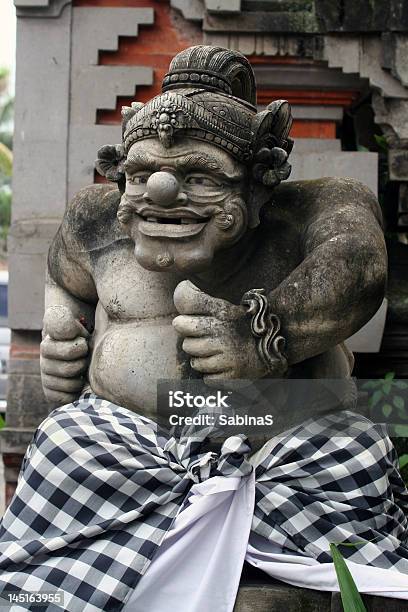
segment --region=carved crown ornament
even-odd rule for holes
[[[258,112],[254,104],[256,97],[255,83],[252,69],[246,58],[239,53],[216,47],[199,46],[185,50],[175,57],[163,82],[163,93],[144,104],[136,102],[122,109],[122,125],[123,145],[104,147],[99,151],[96,166],[99,172],[111,180],[122,184],[124,179],[123,160],[134,143],[149,138],[158,138],[165,148],[170,148],[179,134],[202,141],[209,142],[223,149],[236,159],[250,167],[253,179],[267,187],[272,187],[289,177],[291,167],[287,159],[294,143],[288,136],[292,123],[290,105],[284,100],[273,101],[264,111]],[[214,71],[208,70],[208,66],[217,67],[219,78]],[[200,61],[204,67],[196,65]]]

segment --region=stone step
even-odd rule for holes
[[[245,564],[234,612],[344,612],[339,593],[332,593],[290,586],[282,582],[269,578],[262,572]],[[408,612],[408,601],[381,597],[363,596],[364,603],[368,612]]]

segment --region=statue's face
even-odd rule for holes
[[[183,272],[195,272],[207,269],[218,251],[234,244],[242,237],[247,228],[247,210],[244,198],[246,169],[230,155],[212,144],[186,138],[167,149],[156,139],[148,139],[135,143],[129,151],[125,165],[126,175],[126,188],[120,207],[132,213],[125,216],[118,215],[135,243],[135,255],[141,266],[151,270],[161,270],[175,268]]]

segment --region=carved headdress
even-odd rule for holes
[[[179,53],[172,61],[162,84],[162,93],[145,104],[134,102],[131,107],[123,107],[122,112],[123,147],[103,147],[98,153],[97,169],[111,180],[119,182],[122,174],[120,158],[128,153],[131,146],[137,141],[149,138],[159,138],[165,148],[171,147],[178,134],[212,143],[228,152],[239,161],[251,166],[254,179],[267,186],[273,186],[289,176],[290,168],[287,159],[293,143],[288,136],[292,122],[289,104],[283,100],[272,102],[265,110],[258,113],[256,107],[256,87],[254,73],[248,60],[240,53],[219,47],[207,46],[193,46]]]

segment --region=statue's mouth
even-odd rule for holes
[[[148,207],[138,213],[141,219],[137,227],[141,233],[147,236],[159,238],[183,238],[197,235],[203,230],[206,224],[210,221],[210,217],[205,217],[193,211],[182,209],[172,209],[168,211],[158,211]]]

